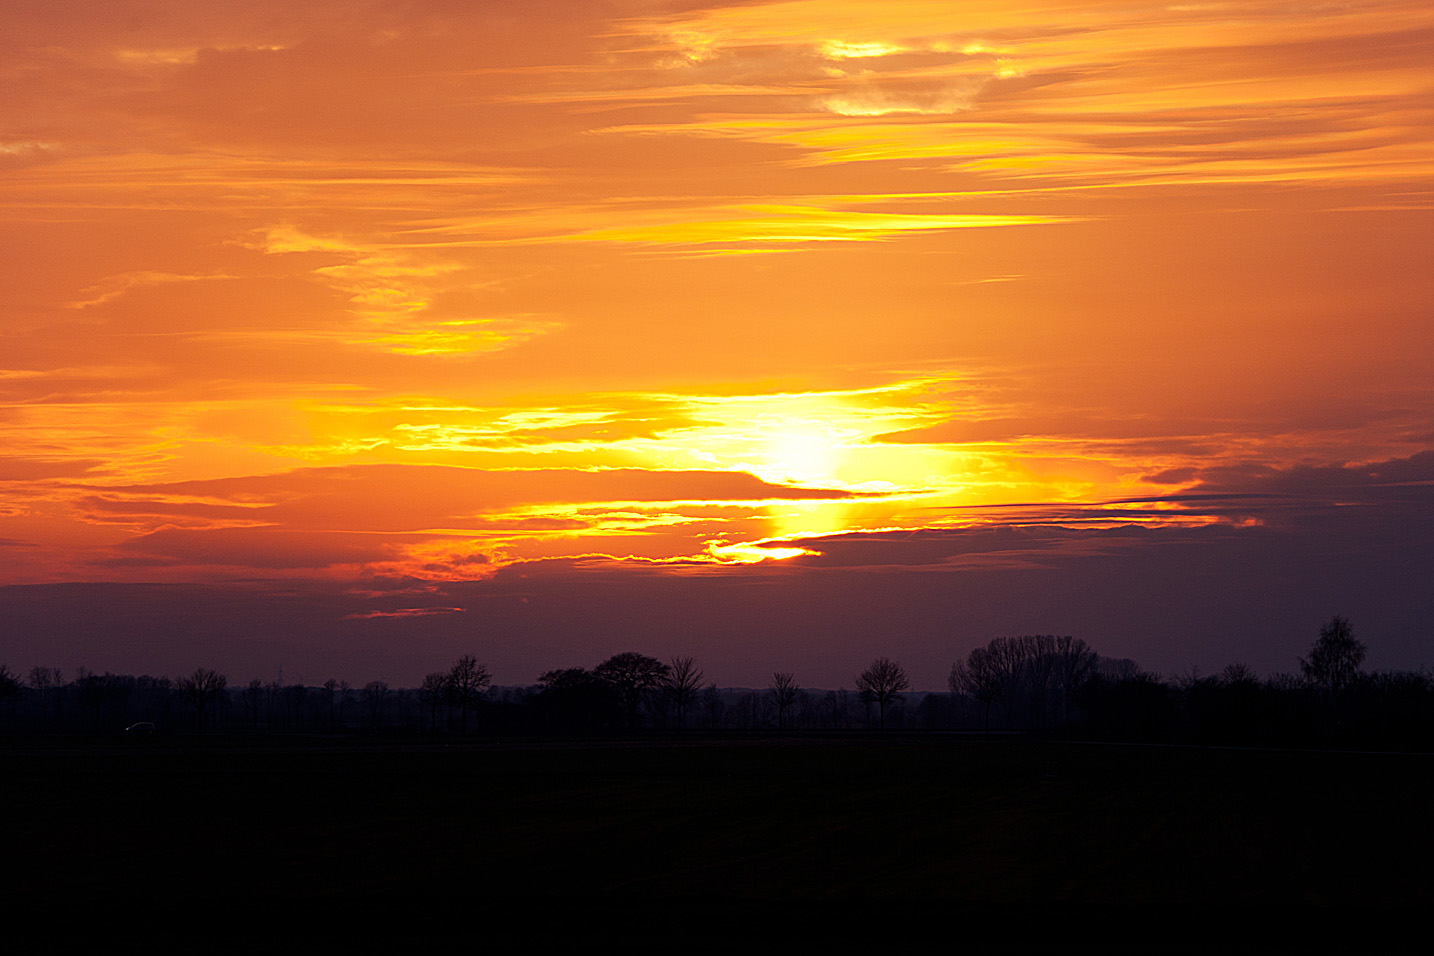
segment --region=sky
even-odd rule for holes
[[[236,678],[387,680],[407,685],[471,652],[508,685],[626,651],[694,657],[713,682],[759,687],[780,669],[807,686],[841,687],[878,654],[901,660],[920,689],[941,689],[952,662],[997,636],[1059,632],[1164,675],[1243,661],[1263,673],[1292,672],[1326,619],[1347,615],[1378,669],[1434,665],[1434,7],[1412,0],[1203,3],[897,0],[412,2],[12,2],[0,13],[0,663],[159,674],[216,666]]]

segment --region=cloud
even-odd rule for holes
[[[1024,225],[1036,225],[1072,221],[1068,217],[986,214],[925,214],[848,211],[812,207],[777,205],[737,207],[713,211],[713,217],[596,229],[567,236],[567,240],[657,244],[803,243],[871,241],[930,231]]]
[[[401,556],[400,544],[387,535],[372,533],[285,530],[279,528],[229,527],[225,528],[188,529],[166,528],[132,538],[118,545],[122,561],[136,553],[143,558],[165,560],[171,564],[193,567],[258,569],[272,571],[316,570],[340,566],[358,566],[392,560]],[[95,561],[101,567],[106,566],[105,558]]]
[[[416,607],[414,608],[400,608],[393,610],[377,610],[351,613],[344,616],[343,620],[369,620],[377,618],[410,618],[461,613],[466,609],[459,607]]]
[[[1370,508],[1345,509],[1288,527],[947,529],[820,538],[825,555],[765,565],[684,567],[646,561],[568,558],[511,564],[480,580],[430,584],[415,598],[413,578],[366,576],[359,593],[352,581],[254,582],[247,586],[64,585],[0,588],[0,613],[12,626],[8,654],[16,670],[34,663],[154,673],[217,665],[235,679],[276,669],[361,682],[380,674],[409,687],[463,653],[478,653],[502,683],[526,683],[553,666],[589,666],[624,649],[656,655],[693,654],[714,681],[740,686],[756,684],[763,673],[796,667],[805,687],[851,687],[851,675],[878,654],[900,659],[922,689],[941,689],[952,661],[999,635],[1069,632],[1088,641],[1105,655],[1134,658],[1145,668],[1171,673],[1196,663],[1207,672],[1241,659],[1263,673],[1294,669],[1330,612],[1348,614],[1371,647],[1371,667],[1410,667],[1429,663],[1428,632],[1434,609],[1426,580],[1434,570],[1434,536],[1427,507],[1393,528]],[[372,614],[423,608],[464,608],[466,613]]]
[[[1434,451],[1424,451],[1410,456],[1382,461],[1336,465],[1301,465],[1279,466],[1257,463],[1237,463],[1213,466],[1200,472],[1197,490],[1233,494],[1244,493],[1286,497],[1315,505],[1403,504],[1409,506],[1434,501]]]
[[[580,505],[598,502],[692,502],[840,500],[860,497],[850,491],[777,485],[740,472],[613,469],[591,471],[547,469],[493,471],[429,465],[358,465],[300,469],[275,475],[111,487],[92,499],[96,511],[107,513],[125,512],[150,515],[201,516],[267,522],[288,529],[403,532],[468,525],[469,519],[534,505]]]
[[[111,278],[101,285],[84,290],[90,298],[71,303],[69,308],[84,309],[104,304],[117,298],[135,288],[173,283],[235,279],[236,276],[227,274],[189,275],[159,272],[134,272]]]
[[[106,462],[98,459],[72,458],[48,458],[0,455],[0,482],[11,481],[32,481],[57,478],[68,478],[86,475],[102,468]]]

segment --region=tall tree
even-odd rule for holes
[[[23,693],[23,686],[18,676],[9,670],[8,666],[0,663],[0,715],[3,715],[6,706],[19,700]],[[3,727],[3,722],[0,722],[0,727]]]
[[[338,718],[340,725],[344,725],[346,718],[346,711],[351,701],[352,691],[352,685],[346,680],[340,680],[337,685],[338,691]]]
[[[991,706],[997,699],[1005,701],[1008,720],[1055,726],[1067,720],[1076,694],[1096,672],[1099,657],[1084,641],[1068,636],[1042,635],[1025,635],[1017,637],[1001,637],[971,651],[965,663],[954,664],[947,682],[953,693],[965,693],[977,699],[982,705],[985,725],[989,728]]]
[[[263,681],[257,677],[252,679],[247,686],[240,693],[240,698],[248,715],[251,732],[256,731],[258,726],[260,704],[263,698]]]
[[[538,679],[543,688],[537,699],[538,705],[549,725],[565,731],[589,731],[613,726],[617,723],[620,705],[612,687],[584,668],[574,667],[544,672]]]
[[[711,683],[704,690],[702,694],[702,705],[704,724],[709,729],[716,729],[722,725],[725,707],[720,691],[715,683]]]
[[[221,699],[227,686],[227,677],[213,670],[200,667],[192,675],[179,679],[179,690],[181,698],[195,708],[198,731],[202,733],[205,728],[205,717],[207,710]]]
[[[376,734],[382,730],[384,715],[390,695],[390,686],[385,680],[377,679],[367,683],[362,690],[363,699],[368,712],[372,731]]]
[[[339,686],[339,682],[334,678],[331,677],[324,682],[322,686],[328,706],[328,728],[331,733],[334,729],[335,725],[335,704],[336,692]]]
[[[676,710],[677,729],[682,730],[686,709],[696,701],[700,692],[704,676],[702,671],[696,667],[693,657],[674,657],[669,662],[667,675],[663,678],[662,687]]]
[[[1366,655],[1367,647],[1355,638],[1350,620],[1335,614],[1329,622],[1321,627],[1318,638],[1312,646],[1308,660],[1300,657],[1299,664],[1306,681],[1324,690],[1337,693],[1353,682]]]
[[[627,716],[629,729],[636,727],[639,710],[646,696],[661,685],[668,675],[669,668],[659,660],[634,652],[625,652],[613,656],[598,665],[593,672],[595,677],[613,689],[622,705]]]
[[[953,694],[965,694],[975,699],[982,707],[983,727],[988,733],[990,728],[990,710],[995,700],[999,698],[1005,688],[1007,677],[994,654],[984,647],[972,648],[965,662],[954,662],[948,678],[948,686]]]
[[[777,720],[779,732],[785,729],[784,718],[785,711],[796,702],[800,693],[800,689],[796,684],[793,672],[775,672],[769,687],[769,692],[777,708]]]
[[[856,686],[864,703],[876,703],[879,711],[879,728],[884,731],[884,721],[886,709],[892,704],[901,700],[903,691],[909,689],[910,684],[904,669],[897,663],[880,656],[869,667],[856,677]]]
[[[47,727],[50,717],[50,702],[52,694],[64,685],[63,673],[60,668],[52,668],[38,665],[31,668],[28,677],[28,681],[31,687],[39,693],[39,699],[41,723],[42,727]]]
[[[419,699],[430,710],[430,732],[436,731],[436,718],[438,710],[448,699],[450,692],[449,674],[438,672],[426,675],[419,690]]]
[[[491,676],[486,666],[479,663],[472,655],[464,655],[451,667],[448,677],[449,684],[455,703],[460,707],[462,732],[466,733],[469,708],[474,706],[491,685]]]

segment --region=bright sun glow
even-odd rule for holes
[[[838,480],[838,473],[845,456],[840,437],[825,429],[795,429],[778,431],[766,440],[763,455],[765,477],[774,480],[797,483],[828,482]]]

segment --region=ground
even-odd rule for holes
[[[1222,920],[1266,917],[1288,927],[1350,928],[1353,920],[1397,921],[1434,905],[1434,831],[1426,822],[1431,756],[1108,746],[962,735],[852,736],[444,743],[308,738],[3,739],[7,898],[21,911],[165,912],[178,921],[199,913],[326,912],[325,923],[372,914],[375,902],[388,913],[481,913],[481,932],[518,937],[555,930],[654,933],[667,921],[699,933],[748,917],[816,935],[938,922],[960,937],[1019,932],[1086,933],[1103,925],[1181,933],[1218,933]]]

